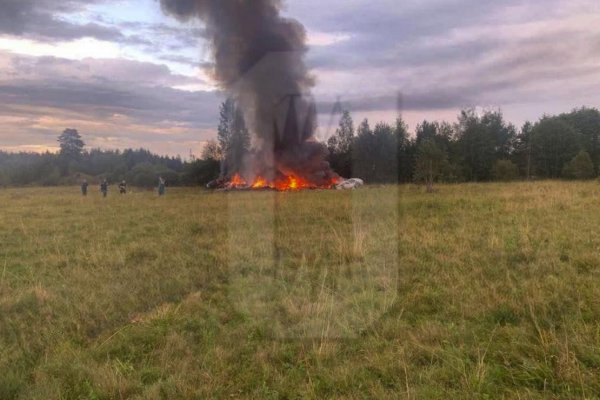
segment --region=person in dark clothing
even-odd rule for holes
[[[81,185],[81,191],[83,196],[87,196],[88,184],[87,180],[85,179],[84,179]]]
[[[119,185],[119,191],[122,195],[127,193],[127,185],[125,180],[123,180]]]
[[[166,182],[165,181],[162,177],[159,177],[159,179],[158,192],[159,196],[163,196],[165,193]]]
[[[108,183],[106,179],[103,179],[100,185],[100,190],[103,196],[103,197],[107,197],[108,189]]]

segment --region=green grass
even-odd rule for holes
[[[430,196],[417,186],[373,187],[354,192],[312,191],[297,193],[210,193],[195,189],[173,189],[162,199],[147,191],[102,199],[94,191],[84,200],[76,189],[0,189],[0,399],[202,399],[206,398],[311,399],[571,399],[600,398],[600,185],[596,183],[539,182],[529,183],[441,186]]]

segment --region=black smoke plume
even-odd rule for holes
[[[305,28],[298,22],[281,16],[282,1],[278,0],[161,0],[162,10],[184,21],[197,18],[204,23],[215,63],[214,77],[225,91],[236,99],[242,108],[253,135],[254,153],[244,172],[248,175],[260,175],[272,179],[282,175],[295,174],[307,178],[320,186],[336,178],[326,161],[326,148],[314,139],[316,120],[316,109],[309,93],[315,83],[304,62],[304,57],[307,50]]]

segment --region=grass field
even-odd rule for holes
[[[282,399],[561,399],[600,398],[600,183],[540,182],[529,183],[441,186],[430,196],[417,186],[366,188],[357,192],[313,191],[298,193],[211,193],[195,189],[171,189],[163,199],[143,190],[121,197],[113,192],[104,200],[94,191],[83,199],[76,188],[0,189],[0,399],[199,399],[222,398]]]

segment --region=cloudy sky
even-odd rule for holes
[[[592,0],[286,0],[284,14],[302,22],[308,30],[310,49],[306,58],[318,81],[314,93],[320,105],[320,139],[330,133],[331,105],[338,99],[353,112],[356,120],[368,117],[371,121],[396,119],[398,93],[402,94],[402,113],[412,130],[421,120],[454,120],[459,109],[466,107],[501,107],[507,118],[517,124],[584,105],[600,107],[600,1]],[[183,24],[163,14],[157,0],[0,0],[0,149],[12,151],[55,151],[57,135],[67,127],[79,129],[89,146],[106,148],[145,147],[162,154],[187,156],[190,151],[198,154],[206,140],[214,136],[221,96],[208,72],[210,53],[202,39],[203,27],[198,23]]]

